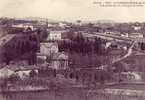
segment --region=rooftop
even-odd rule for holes
[[[2,46],[8,42],[17,35],[15,34],[8,34],[6,35],[1,38],[0,39],[0,46]]]

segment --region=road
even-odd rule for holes
[[[129,48],[128,51],[123,57],[119,58],[115,59],[117,60],[112,61],[112,65],[113,64],[115,63],[123,60],[130,56],[131,56],[133,49],[134,45],[135,47],[136,42],[135,40]]]

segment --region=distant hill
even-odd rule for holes
[[[115,21],[111,20],[98,20],[97,23],[111,23],[109,24],[117,23]]]
[[[59,21],[51,19],[38,17],[25,17],[23,18],[18,18],[16,19],[21,20],[34,21],[42,21],[47,22],[45,21],[52,22],[59,22]]]

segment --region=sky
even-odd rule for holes
[[[90,21],[95,20],[110,20],[126,22],[131,21],[141,21],[139,22],[145,21],[145,6],[143,7],[129,7],[131,8],[123,7],[100,7],[92,3],[99,0],[0,0],[0,17],[15,17],[19,18],[28,17],[40,17],[52,19],[57,20],[64,20],[68,21],[81,20],[86,20]],[[126,1],[131,1],[129,0],[123,0]],[[116,1],[120,1],[118,0],[113,0]],[[139,0],[136,0],[136,1],[140,1]],[[141,1],[143,1],[144,0],[140,0]],[[109,1],[111,0],[107,0]],[[134,0],[130,0],[132,1]]]

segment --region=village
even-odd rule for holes
[[[54,22],[47,19],[21,19],[5,18],[1,18],[0,21],[0,83],[1,91],[19,91],[46,90],[53,86],[51,85],[66,87],[96,88],[102,86],[102,87],[115,84],[139,84],[143,85],[145,80],[145,37],[144,39],[145,31],[145,23],[126,23],[104,22],[85,22],[78,20],[72,23],[70,22]],[[128,88],[132,88],[129,85]]]

